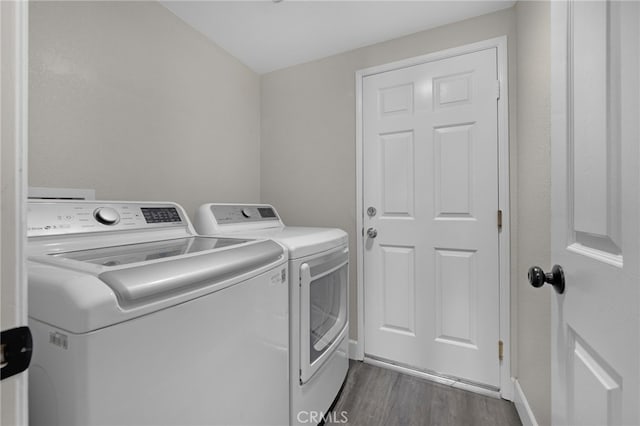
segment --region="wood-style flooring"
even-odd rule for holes
[[[329,418],[325,425],[364,425],[369,426],[382,425],[386,426],[405,425],[444,425],[495,426],[522,425],[512,402],[477,394],[375,366],[352,360],[349,372],[343,390],[332,411],[333,419]]]

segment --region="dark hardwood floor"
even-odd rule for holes
[[[326,421],[327,425],[364,425],[368,426],[381,425],[387,426],[404,425],[454,425],[493,426],[522,425],[512,402],[481,395],[443,385],[419,378],[356,361],[351,361],[349,373],[342,392],[333,409],[333,421]]]

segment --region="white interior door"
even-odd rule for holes
[[[640,425],[639,409],[640,405],[639,382],[640,295],[639,250],[640,241],[639,178],[639,82],[640,70],[638,66],[640,13],[638,2],[558,2],[552,4],[552,261],[565,269],[566,293],[552,295],[552,423],[558,425]]]
[[[1,106],[0,185],[1,189],[0,200],[0,259],[0,296],[1,306],[0,327],[2,331],[26,325],[27,321],[26,276],[24,267],[23,248],[26,237],[23,206],[26,199],[25,187],[26,171],[26,163],[24,155],[26,147],[26,64],[27,2],[7,2],[1,1],[0,6],[0,50],[1,64],[0,71],[1,83],[0,90]],[[1,406],[0,411],[0,424],[5,425],[27,424],[27,378],[25,372],[7,378],[0,383]],[[3,375],[7,365],[3,363]],[[8,343],[3,339],[5,347]]]
[[[364,299],[365,355],[498,388],[500,383],[498,348],[499,332],[499,257],[497,216],[498,206],[498,108],[497,53],[495,47],[471,53],[368,76],[363,79],[362,100],[363,134],[364,270]]]

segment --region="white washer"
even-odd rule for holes
[[[327,412],[337,396],[348,371],[348,271],[349,255],[347,234],[340,229],[324,228],[290,227],[284,225],[274,208],[268,205],[205,204],[198,208],[193,225],[200,234],[272,239],[286,247],[289,253],[290,299],[290,359],[291,381],[291,424],[303,424],[318,423]]]
[[[288,377],[288,291],[286,251],[274,242],[196,236],[181,206],[171,203],[98,202],[32,202],[28,205],[28,227],[29,323],[35,340],[30,375],[30,425],[142,425],[285,424],[289,422]]]

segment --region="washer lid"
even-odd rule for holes
[[[100,274],[98,278],[112,288],[116,294],[120,305],[126,307],[141,303],[178,292],[182,292],[192,289],[212,285],[247,273],[276,261],[283,255],[283,249],[271,241],[263,241],[254,244],[241,246],[236,248],[180,258],[170,261],[108,271]]]
[[[64,259],[69,259],[107,267],[111,267],[168,258],[210,250],[223,248],[245,243],[250,240],[243,239],[200,237],[188,237],[156,241],[80,250],[51,254],[51,258]]]
[[[200,237],[184,238],[68,252],[32,257],[31,260],[57,267],[75,271],[96,277],[114,292],[121,307],[128,308],[169,297],[192,290],[215,285],[246,274],[275,262],[283,257],[284,251],[281,246],[271,241],[255,241],[239,239]]]

